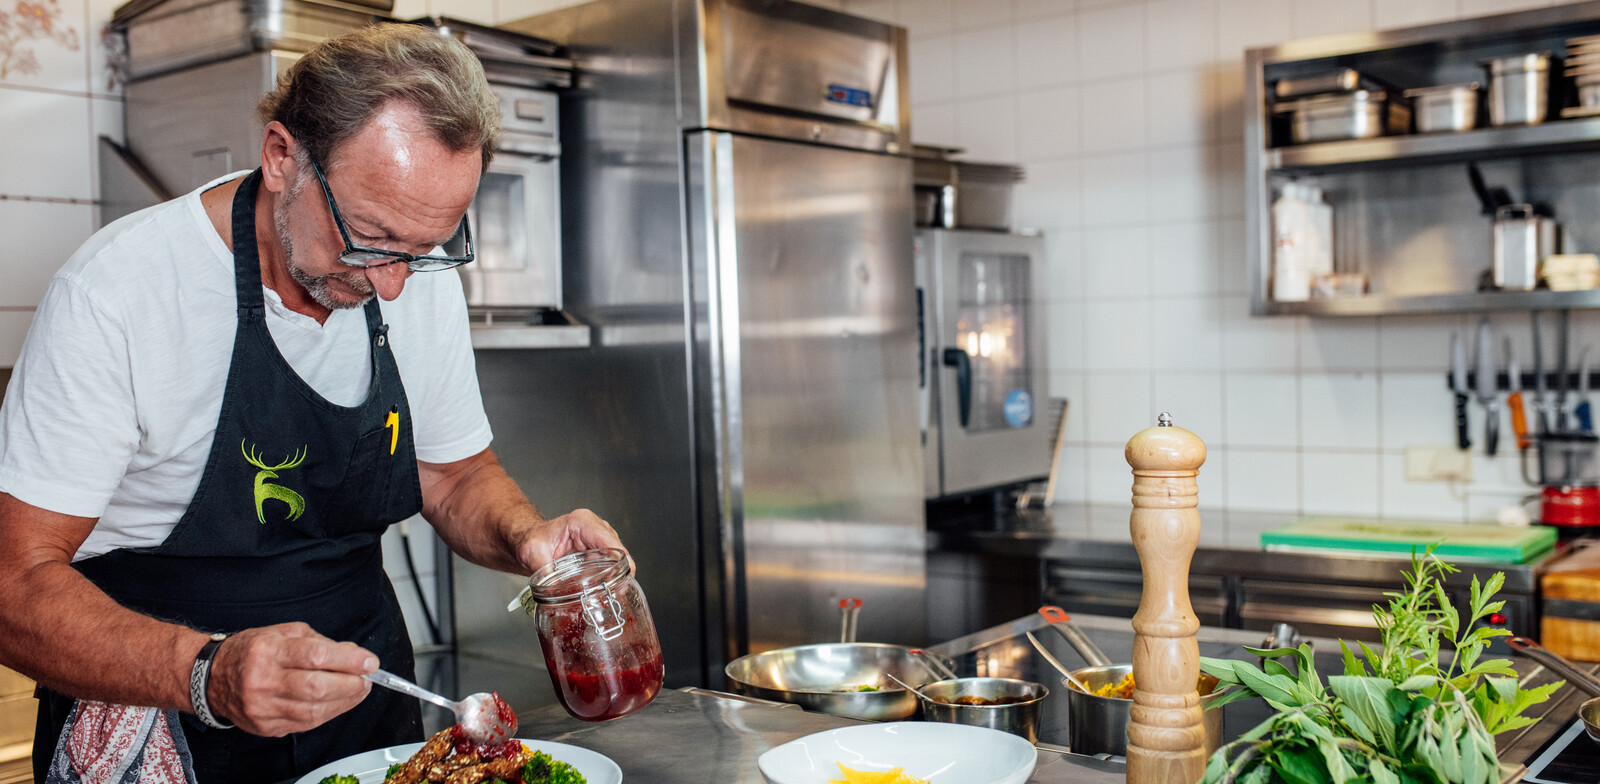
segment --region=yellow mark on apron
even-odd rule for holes
[[[392,408],[387,417],[385,427],[391,429],[391,437],[390,454],[393,455],[396,451],[398,439],[398,434],[399,416],[396,408]]]

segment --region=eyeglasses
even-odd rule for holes
[[[346,247],[338,257],[339,263],[360,268],[378,267],[405,262],[412,271],[426,272],[448,269],[473,261],[474,254],[469,223],[466,214],[462,216],[459,233],[464,243],[464,254],[457,256],[425,255],[418,256],[402,252],[367,247],[354,244],[346,224],[332,194],[324,174],[318,163],[313,159],[312,166],[325,196],[332,215]]]

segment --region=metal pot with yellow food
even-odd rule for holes
[[[1127,750],[1126,726],[1131,718],[1132,695],[1135,687],[1132,664],[1112,664],[1074,670],[1070,675],[1090,690],[1085,692],[1064,679],[1063,684],[1068,695],[1069,719],[1069,746],[1074,753],[1091,755],[1106,754],[1125,757]],[[1220,710],[1207,710],[1219,681],[1216,678],[1203,673],[1198,680],[1206,754],[1212,753],[1220,744],[1223,732],[1222,714]]]

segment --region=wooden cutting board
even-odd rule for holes
[[[1576,547],[1566,556],[1549,566],[1539,580],[1543,606],[1540,628],[1540,641],[1543,646],[1568,659],[1591,662],[1600,661],[1600,546]]]
[[[1438,522],[1332,517],[1321,517],[1302,520],[1262,534],[1262,547],[1267,550],[1308,551],[1371,555],[1377,553],[1406,557],[1436,542],[1444,542],[1434,552],[1444,560],[1521,563],[1537,558],[1553,548],[1558,538],[1557,530],[1549,527],[1507,527],[1494,524],[1458,524]]]

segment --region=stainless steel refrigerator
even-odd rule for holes
[[[925,644],[923,470],[918,414],[919,343],[912,255],[913,216],[904,30],[809,5],[776,0],[601,0],[502,26],[564,43],[577,65],[576,84],[562,102],[564,275],[566,308],[594,330],[589,348],[479,351],[479,373],[502,462],[544,512],[590,507],[615,525],[633,554],[663,643],[669,685],[724,686],[723,665],[745,652],[838,639],[840,599],[861,597],[860,640]],[[502,612],[517,580],[456,563],[453,580],[456,639],[463,654],[537,660],[530,624]]]

